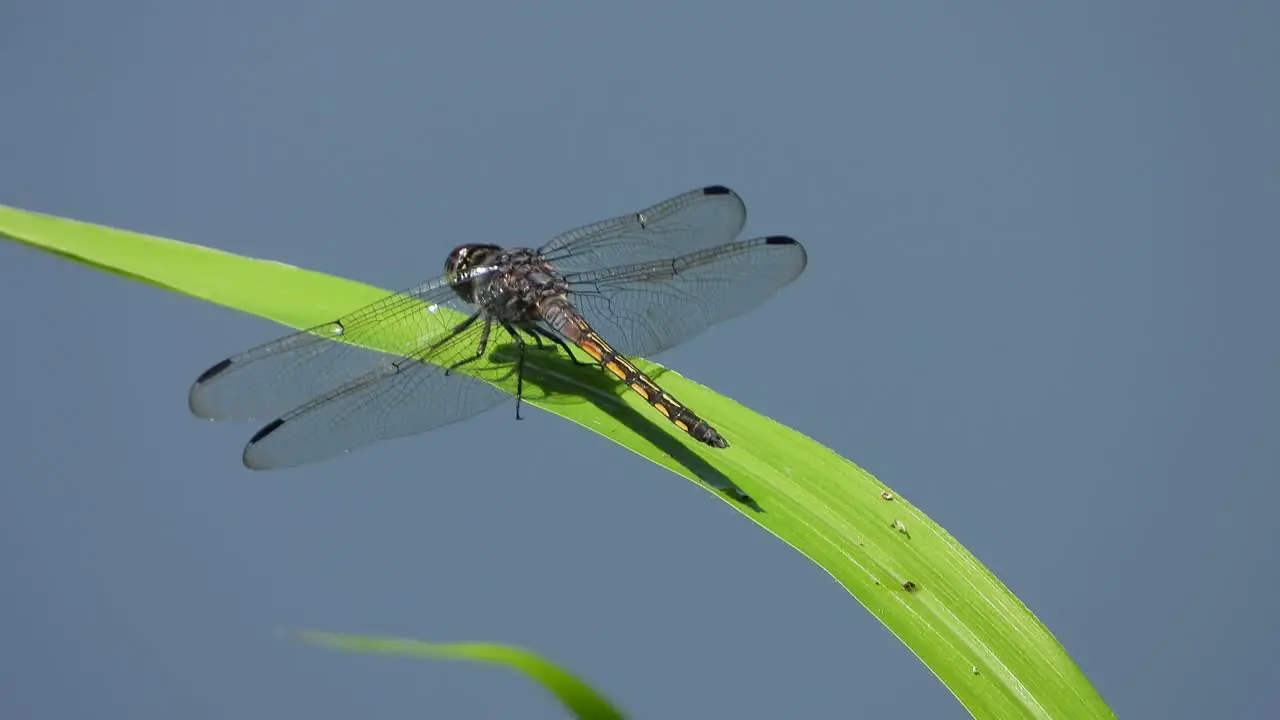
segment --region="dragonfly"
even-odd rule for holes
[[[799,277],[808,261],[801,243],[785,234],[737,240],[747,220],[742,198],[728,187],[713,185],[682,193],[645,209],[568,230],[535,249],[479,243],[459,245],[446,257],[443,275],[379,300],[326,323],[281,337],[216,363],[198,377],[189,391],[189,408],[196,417],[217,420],[270,420],[250,438],[242,454],[243,465],[259,471],[321,462],[382,440],[415,435],[471,417],[511,399],[511,393],[458,369],[485,358],[516,373],[516,418],[523,398],[526,350],[530,347],[563,352],[578,365],[595,365],[612,375],[692,439],[716,449],[729,447],[720,432],[638,368],[629,358],[654,356],[759,305]],[[499,334],[506,334],[516,351],[502,360],[492,349]],[[591,360],[578,360],[575,347]]]

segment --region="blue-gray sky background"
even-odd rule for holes
[[[805,242],[811,263],[801,280],[764,306],[658,358],[669,366],[809,435],[866,468],[948,528],[1039,615],[1122,718],[1260,717],[1277,706],[1277,531],[1280,343],[1276,329],[1280,176],[1280,6],[1273,2],[569,3],[22,1],[0,4],[0,203],[224,248],[398,288],[436,274],[451,247],[470,240],[524,244],[712,182],[733,186],[749,204],[748,234],[789,233]],[[292,627],[526,644],[574,670],[639,718],[962,717],[963,709],[917,660],[821,570],[704,491],[591,433],[535,409],[517,427],[508,406],[471,421],[297,471],[253,475],[238,460],[253,425],[199,423],[185,408],[188,383],[212,362],[283,331],[267,322],[0,243],[0,307],[5,308],[0,503],[0,716],[7,718],[562,717],[557,703],[526,679],[493,668],[348,655],[295,645],[273,633]]]

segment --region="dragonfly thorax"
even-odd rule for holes
[[[539,320],[539,303],[546,298],[567,293],[568,286],[561,274],[548,264],[536,251],[525,248],[504,248],[494,245],[462,245],[453,251],[446,262],[447,277],[454,290],[464,301],[479,306],[493,319],[518,325],[528,325]]]

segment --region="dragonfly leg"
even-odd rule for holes
[[[466,319],[454,327],[453,330],[440,340],[433,344],[429,349],[433,350],[437,349],[452,338],[467,328],[475,322],[481,317],[482,311],[477,311],[471,315]]]
[[[516,369],[517,375],[517,387],[516,420],[522,419],[520,415],[520,407],[522,403],[523,389],[523,375],[526,344],[523,338],[517,330],[509,324],[504,322],[503,326],[514,340],[518,348],[518,352]]]
[[[572,351],[572,347],[557,335],[540,327],[534,326],[529,332],[536,337],[544,337],[549,339],[564,350],[571,360],[577,365],[590,366],[594,364],[580,361]],[[540,339],[538,347],[542,347]]]
[[[486,318],[475,353],[469,357],[454,363],[446,368],[445,373],[447,376],[455,369],[468,363],[473,362],[483,356],[485,352],[490,334],[492,322],[490,318]],[[432,347],[437,347],[446,340],[451,338],[474,322],[479,317],[479,313],[476,313],[458,326],[449,336]]]

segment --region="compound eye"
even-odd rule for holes
[[[463,270],[468,263],[468,248],[461,247],[454,250],[448,257],[445,264],[445,268],[447,272],[457,272]]]

